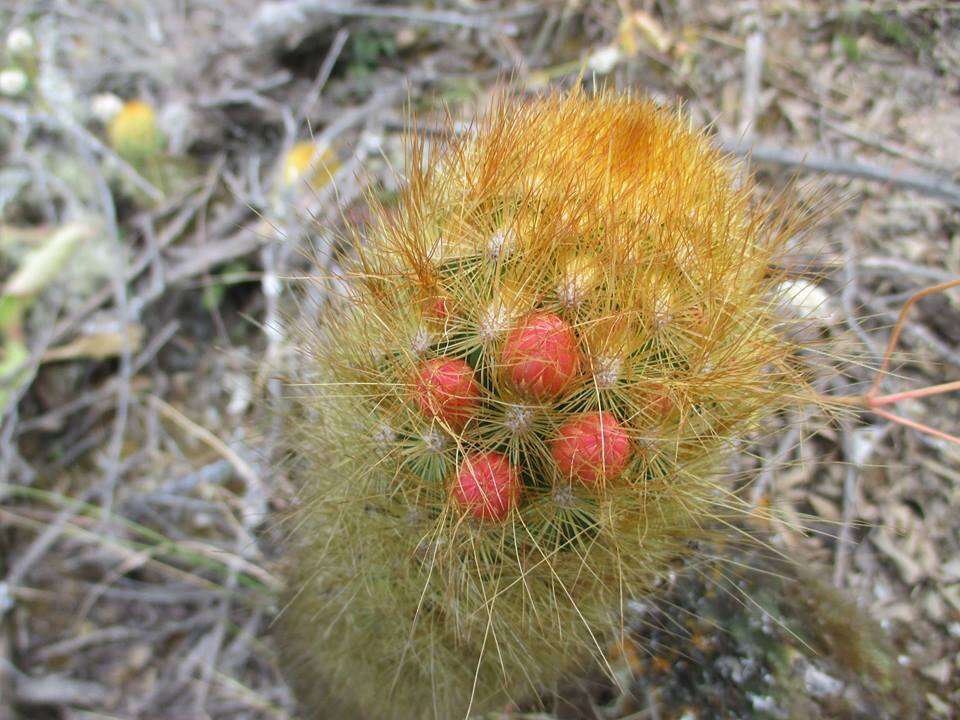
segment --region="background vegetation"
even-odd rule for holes
[[[847,202],[794,247],[795,311],[810,318],[809,338],[829,338],[840,355],[823,389],[849,395],[868,385],[898,310],[910,293],[960,273],[960,14],[950,2],[696,2],[692,0],[382,3],[229,0],[4,0],[0,5],[0,210],[0,718],[292,718],[298,711],[280,672],[270,629],[279,612],[278,531],[269,518],[297,500],[286,478],[278,414],[287,402],[282,380],[294,362],[283,318],[297,310],[289,288],[307,273],[337,277],[339,227],[365,222],[364,191],[388,200],[396,191],[407,111],[416,111],[428,129],[444,103],[458,119],[472,116],[504,81],[528,92],[581,82],[639,91],[667,104],[682,99],[690,116],[730,152],[751,155],[762,184],[776,193],[799,173],[801,198],[823,193]],[[798,521],[756,530],[856,603],[857,613],[824,594],[824,605],[845,616],[863,615],[860,637],[887,634],[896,666],[874,666],[880,684],[900,673],[916,691],[918,704],[900,713],[949,718],[960,701],[960,449],[873,416],[844,424],[810,411],[782,415],[729,469],[753,478],[752,497]],[[778,667],[795,682],[796,716],[873,714],[868,703],[851,701],[850,660],[833,652],[853,641],[821,628],[837,645],[811,649],[775,633],[776,658],[758,641],[763,619],[749,612],[769,591],[747,579],[739,602],[700,603],[696,580],[678,577],[657,604],[638,603],[637,643],[617,655],[624,681],[584,680],[544,718],[777,717],[764,686],[766,668]],[[888,392],[960,379],[960,295],[945,293],[922,300],[909,316]],[[954,394],[901,403],[899,413],[954,433],[960,405]]]

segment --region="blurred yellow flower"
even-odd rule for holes
[[[152,106],[141,100],[132,100],[125,103],[122,108],[108,124],[108,135],[111,146],[121,157],[134,164],[144,161],[162,152],[164,141],[163,135],[158,126],[156,113]]]
[[[282,184],[286,189],[305,181],[312,189],[317,190],[327,184],[340,166],[338,159],[331,149],[325,145],[310,141],[302,141],[295,144],[285,157],[282,169]]]

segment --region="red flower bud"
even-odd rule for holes
[[[415,400],[421,411],[428,417],[435,418],[455,431],[463,428],[479,406],[480,402],[481,390],[475,378],[473,369],[461,359],[440,357],[422,363],[415,379]]]
[[[561,474],[568,479],[574,479],[588,486],[596,485],[603,479],[610,481],[620,476],[630,461],[632,450],[632,444],[624,428],[609,411],[586,413],[573,417],[561,427],[556,438],[550,444],[551,453]]]
[[[520,493],[520,480],[518,472],[511,464],[508,457],[496,452],[480,452],[469,454],[462,460],[452,492],[453,499],[459,507],[481,520],[497,522],[504,520],[511,509],[518,504]]]
[[[503,361],[508,377],[517,388],[535,399],[542,400],[559,395],[579,370],[579,352],[575,335],[571,327],[559,317],[550,313],[538,313],[527,317],[522,324],[510,333],[503,348]]]
[[[439,322],[445,321],[449,315],[449,310],[447,301],[445,297],[441,295],[436,295],[427,299],[423,305],[423,314],[426,319]]]

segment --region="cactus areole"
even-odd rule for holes
[[[304,377],[300,416],[289,433],[304,496],[291,537],[290,601],[282,646],[300,677],[320,679],[371,717],[447,719],[495,709],[550,684],[577,663],[595,661],[626,624],[619,614],[625,599],[649,594],[658,581],[738,512],[735,490],[718,473],[723,455],[771,412],[801,401],[808,389],[777,309],[781,249],[810,219],[787,204],[758,201],[751,182],[679,113],[627,95],[573,93],[525,101],[501,95],[468,131],[439,140],[412,133],[402,194],[389,208],[371,200],[371,220],[344,261],[350,294],[304,316],[299,339]],[[309,680],[306,704],[324,705]]]

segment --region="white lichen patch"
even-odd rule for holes
[[[773,715],[779,715],[779,710],[776,701],[771,696],[748,693],[747,696],[754,710]]]
[[[0,94],[13,97],[19,95],[25,91],[29,83],[28,77],[23,71],[18,68],[10,68],[0,71]]]
[[[805,667],[804,674],[804,683],[809,693],[814,696],[819,698],[837,696],[843,689],[843,682],[837,679],[810,664]]]
[[[33,37],[26,28],[18,27],[11,30],[8,35],[6,41],[7,50],[14,55],[26,55],[33,51],[35,44]]]
[[[820,322],[827,323],[833,319],[834,313],[828,293],[819,286],[804,279],[793,279],[782,282],[775,290],[783,305],[799,318]]]
[[[609,74],[623,59],[623,53],[617,45],[610,45],[599,49],[593,52],[587,59],[587,67],[593,72],[600,75]]]
[[[123,110],[123,100],[118,96],[112,93],[102,93],[92,96],[90,103],[90,110],[92,115],[98,120],[105,125],[107,124]]]

